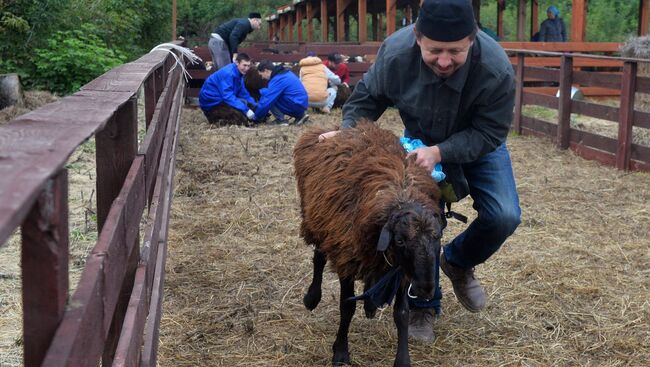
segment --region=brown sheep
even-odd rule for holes
[[[300,200],[302,217],[301,234],[306,243],[315,245],[313,280],[303,300],[308,310],[314,310],[321,298],[321,285],[324,266],[329,260],[331,269],[338,274],[340,285],[340,323],[333,349],[333,365],[350,364],[347,336],[350,322],[355,311],[354,283],[357,279],[366,281],[365,289],[389,272],[397,269],[404,274],[395,295],[394,318],[398,332],[398,347],[394,366],[410,366],[408,347],[408,326],[409,314],[408,297],[432,298],[434,293],[434,269],[438,266],[435,255],[439,253],[442,228],[439,203],[440,195],[438,186],[426,170],[416,165],[413,158],[406,159],[406,155],[396,136],[372,123],[363,122],[353,129],[344,129],[334,137],[318,142],[318,136],[327,130],[315,128],[307,130],[299,139],[293,151],[295,173]],[[364,305],[367,316],[373,316],[377,306],[366,301]]]
[[[350,96],[352,91],[351,87],[344,84],[342,84],[337,87],[337,93],[336,98],[334,102],[333,108],[338,108],[343,106],[343,105],[347,100]]]
[[[254,101],[259,101],[261,96],[260,93],[260,89],[268,87],[268,81],[261,78],[256,66],[251,66],[244,78],[245,87],[249,94],[256,100]]]

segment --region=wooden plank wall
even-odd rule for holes
[[[0,246],[4,245],[17,226],[21,226],[25,366],[78,366],[117,365],[155,365],[167,232],[180,110],[185,88],[180,67],[174,67],[174,58],[165,51],[156,51],[110,71],[84,86],[79,92],[24,115],[0,127]],[[87,259],[76,292],[68,299],[68,179],[64,164],[77,147],[94,135],[96,142],[97,194],[99,237]],[[138,146],[137,98],[144,89],[144,108],[147,130],[144,141]],[[147,221],[142,244],[139,237],[141,218],[146,213]],[[145,324],[148,335],[144,337]]]
[[[561,55],[561,70],[530,66],[524,61],[529,51],[516,51],[517,97],[513,128],[518,133],[549,137],[555,140],[558,147],[564,149],[569,148],[585,158],[594,160],[625,170],[633,170],[650,171],[650,146],[632,143],[633,126],[640,129],[650,129],[650,113],[634,109],[635,93],[650,93],[650,78],[637,76],[637,60],[621,59],[617,61],[623,64],[623,73],[605,73],[575,70],[574,57],[570,54]],[[570,114],[579,114],[613,122],[618,124],[618,138],[614,139],[588,132],[575,129],[570,126]],[[620,91],[619,107],[613,107],[586,101],[575,100],[571,98],[571,88],[574,84],[584,88],[615,88]],[[535,105],[558,110],[558,121],[554,123],[524,116],[522,112],[522,105]],[[554,92],[560,90],[560,96],[541,94],[524,88],[524,81],[530,78],[540,81],[557,83],[558,87],[553,87]]]

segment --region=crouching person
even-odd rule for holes
[[[299,125],[305,123],[309,117],[306,113],[308,106],[308,101],[307,92],[298,78],[294,73],[280,65],[274,66],[272,62],[268,61],[262,61],[258,66],[258,71],[262,79],[269,80],[268,87],[260,90],[260,99],[254,115],[254,120],[258,122],[263,121],[269,111],[272,113],[275,118],[270,124],[295,124]],[[293,121],[285,118],[285,114],[294,118]]]
[[[251,108],[255,107],[255,101],[246,89],[244,85],[244,76],[251,67],[251,61],[249,56],[243,52],[237,55],[234,63],[227,65],[211,75],[204,83],[200,91],[199,100],[200,106],[204,113],[210,123],[220,124],[223,122],[234,124],[245,124],[254,117],[254,112]]]
[[[307,90],[309,101],[309,107],[316,108],[320,108],[323,113],[329,114],[335,102],[337,92],[337,86],[341,84],[341,79],[322,63],[321,59],[309,53],[308,56],[300,61],[300,79]]]

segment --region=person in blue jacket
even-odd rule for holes
[[[225,104],[242,113],[249,120],[253,119],[254,113],[249,106],[255,106],[255,101],[246,89],[244,85],[244,76],[251,67],[251,60],[249,56],[243,52],[237,55],[234,63],[232,63],[209,76],[202,86],[199,96],[199,104],[209,122],[216,123],[219,118],[214,112],[216,107]]]
[[[302,83],[294,73],[280,65],[274,66],[272,62],[268,61],[261,61],[258,66],[258,71],[262,79],[269,80],[268,87],[260,90],[261,97],[255,112],[254,121],[262,121],[270,111],[276,119],[271,123],[277,124],[290,122],[284,118],[286,114],[295,119],[291,123],[298,125],[305,123],[309,117],[306,113],[308,106],[308,95]]]

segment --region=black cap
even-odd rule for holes
[[[248,18],[252,19],[255,18],[260,18],[261,20],[261,14],[257,12],[251,12],[250,14],[249,12]]]
[[[469,0],[424,0],[419,12],[418,18],[416,24],[416,29],[428,38],[436,41],[445,42],[452,42],[460,40],[470,35],[476,28],[476,22],[474,17],[473,8]]]

